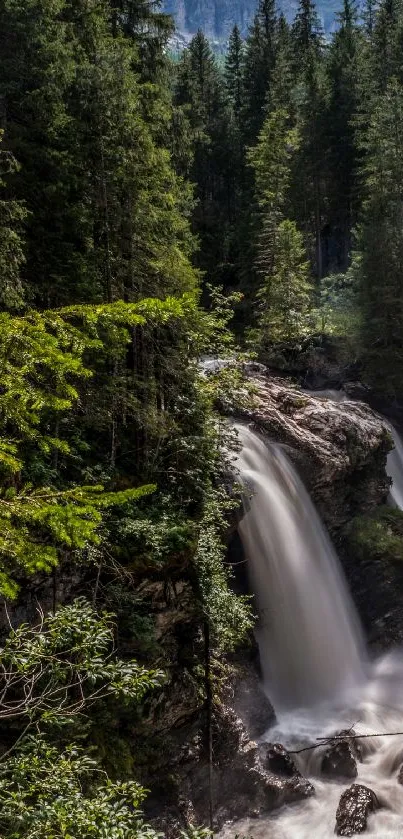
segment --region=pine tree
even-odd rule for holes
[[[361,108],[360,52],[362,48],[362,38],[357,23],[357,8],[352,0],[344,0],[343,10],[339,17],[339,28],[332,40],[327,58],[328,98],[327,120],[329,179],[328,191],[329,211],[329,251],[327,258],[327,265],[333,272],[344,271],[348,266],[351,247],[351,232],[356,223],[359,206],[358,179],[359,150],[357,144],[357,127],[355,122],[357,114]]]
[[[246,44],[244,67],[244,110],[243,117],[245,145],[252,146],[256,141],[264,121],[267,101],[270,94],[270,87],[276,59],[276,42],[277,20],[274,0],[260,0],[258,10],[248,36]]]
[[[225,84],[209,44],[203,33],[198,32],[183,55],[178,70],[176,102],[179,106],[187,108],[193,140],[194,156],[190,177],[196,185],[197,203],[193,218],[194,226],[202,244],[196,263],[207,275],[207,279],[215,284],[226,282],[227,270],[231,271],[231,245],[232,237],[231,224],[234,214],[234,172],[236,167],[234,155],[239,158],[239,144],[236,139],[236,125],[226,98]]]
[[[40,305],[61,305],[72,300],[133,299],[143,294],[161,295],[188,290],[196,285],[189,259],[194,245],[186,217],[191,207],[191,191],[174,172],[162,139],[163,127],[170,123],[169,97],[158,86],[140,82],[136,70],[139,58],[136,38],[114,28],[107,0],[92,5],[82,0],[58,0],[50,4],[42,0],[31,0],[23,6],[4,0],[0,7],[0,22],[8,44],[0,58],[1,79],[0,86],[7,118],[5,144],[21,164],[20,172],[12,176],[12,185],[16,200],[24,202],[28,213],[26,227],[26,260],[22,277],[29,299],[36,299]],[[31,62],[29,73],[25,62],[27,55]]]
[[[291,172],[291,161],[297,150],[299,141],[297,133],[290,125],[289,116],[284,110],[277,110],[267,117],[255,148],[249,152],[249,161],[255,172],[256,199],[259,210],[256,237],[256,269],[261,282],[257,295],[259,305],[256,330],[252,334],[254,343],[263,351],[272,343],[293,338],[303,333],[306,327],[305,320],[310,300],[309,269],[302,238],[294,222],[286,218]]]
[[[293,27],[293,37],[295,48],[295,56],[297,67],[299,66],[301,71],[312,53],[318,58],[323,42],[323,34],[319,18],[313,0],[299,0],[299,4]]]
[[[385,93],[379,99],[373,112],[368,131],[366,145],[367,158],[365,168],[367,197],[365,203],[358,252],[355,259],[355,268],[360,284],[363,319],[363,337],[368,375],[372,383],[392,396],[401,396],[403,391],[403,225],[401,196],[403,188],[403,92],[399,83],[392,79],[389,83]]]
[[[311,302],[312,291],[309,279],[310,271],[302,236],[293,221],[283,220],[277,227],[275,238],[271,243],[272,251],[268,271],[264,274],[262,284],[257,296],[259,304],[258,329],[260,351],[264,350],[268,345],[299,338],[307,332],[309,307]],[[263,274],[263,265],[260,259],[260,269]],[[266,236],[263,228],[262,238]]]
[[[0,202],[0,304],[3,309],[13,310],[22,308],[24,301],[24,291],[21,281],[20,271],[24,261],[24,248],[22,238],[22,227],[26,217],[26,211],[22,203],[12,199],[2,198]],[[9,176],[18,169],[18,165],[13,156],[9,153],[0,150],[0,171],[3,176]],[[4,188],[4,181],[0,177],[0,188]],[[0,141],[3,136],[0,132]]]
[[[378,7],[372,38],[372,74],[375,91],[385,93],[389,80],[394,76],[401,76],[401,35],[399,23],[399,0],[384,0]]]
[[[238,126],[240,123],[242,105],[242,88],[243,66],[243,58],[244,46],[238,26],[236,24],[232,31],[229,41],[228,50],[225,59],[225,76],[226,86],[230,102],[232,106],[236,121]]]

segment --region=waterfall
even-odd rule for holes
[[[258,436],[244,426],[237,426],[242,449],[237,459],[237,466],[245,491],[247,509],[239,528],[248,562],[252,590],[256,596],[259,618],[257,631],[264,681],[277,710],[289,707],[310,706],[339,697],[365,680],[365,655],[359,622],[336,555],[317,513],[302,483],[288,459],[278,446],[265,444]]]
[[[387,460],[387,474],[393,481],[390,492],[391,499],[398,508],[403,509],[403,442],[401,438],[394,427],[390,425],[390,430],[394,441],[395,447],[389,454]]]
[[[401,839],[403,819],[403,790],[396,777],[403,761],[403,651],[394,650],[368,664],[364,654],[359,626],[337,559],[316,512],[299,478],[279,447],[266,444],[246,427],[238,427],[242,450],[237,459],[241,482],[245,488],[246,513],[240,527],[259,613],[259,643],[265,681],[276,708],[278,724],[267,732],[266,739],[292,749],[317,743],[317,736],[328,736],[353,726],[357,734],[379,736],[362,740],[363,760],[357,764],[357,782],[374,790],[382,808],[369,817],[366,836],[381,839]],[[301,772],[313,781],[316,795],[307,801],[282,808],[258,819],[247,819],[223,829],[219,839],[234,839],[238,836],[253,835],[254,839],[332,839],[335,834],[336,811],[341,795],[352,780],[323,778],[321,768],[323,748],[295,755]],[[395,447],[388,460],[388,472],[394,480],[392,494],[396,504],[403,508],[403,443],[393,428]]]

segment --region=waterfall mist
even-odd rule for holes
[[[394,441],[395,447],[389,454],[387,460],[387,473],[392,479],[392,484],[390,492],[391,499],[398,508],[403,509],[403,442],[396,430],[392,425],[390,429]]]
[[[244,426],[237,426],[242,449],[236,463],[245,492],[246,511],[239,528],[247,558],[252,590],[256,597],[259,615],[257,634],[264,680],[277,712],[280,708],[309,706],[333,699],[364,681],[366,661],[360,625],[336,555],[317,513],[302,483],[290,462],[278,446],[268,446],[255,434]]]

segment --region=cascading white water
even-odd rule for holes
[[[365,656],[359,622],[336,555],[317,513],[302,483],[291,464],[278,446],[266,446],[262,440],[245,426],[237,426],[242,448],[237,461],[241,483],[254,494],[239,528],[248,562],[252,588],[256,596],[259,614],[258,637],[264,680],[276,708],[308,706],[330,700],[365,681]]]
[[[315,743],[316,737],[334,733],[352,726],[358,734],[379,734],[403,731],[403,657],[400,651],[386,655],[373,665],[371,676],[356,701],[341,708],[336,701],[335,706],[281,715],[277,727],[268,732],[265,739],[271,742],[281,742],[291,750]],[[304,802],[285,807],[259,819],[247,819],[225,828],[219,835],[221,839],[235,839],[239,837],[258,839],[334,839],[336,814],[341,795],[354,781],[329,780],[321,777],[322,747],[295,757],[301,771],[315,786],[315,796]],[[368,738],[360,741],[363,752],[363,761],[358,763],[358,776],[354,783],[363,784],[375,792],[381,808],[369,818],[365,836],[381,839],[401,839],[403,828],[403,789],[396,779],[403,762],[403,735]]]
[[[395,447],[389,454],[387,460],[387,473],[392,479],[392,484],[390,492],[391,498],[394,503],[398,508],[403,509],[403,442],[393,425],[389,427],[394,441]]]
[[[255,493],[241,529],[260,612],[264,615],[260,636],[260,650],[272,697],[279,696],[280,704],[275,703],[278,722],[275,728],[268,731],[265,739],[271,742],[281,742],[290,750],[316,743],[316,739],[353,726],[357,734],[386,734],[379,737],[362,740],[363,761],[359,762],[356,782],[367,786],[377,794],[381,809],[369,817],[366,836],[382,839],[401,839],[403,827],[403,789],[396,779],[403,762],[403,736],[385,736],[403,730],[403,651],[399,650],[386,654],[371,665],[366,679],[367,660],[362,652],[360,636],[353,608],[331,546],[304,488],[287,460],[277,447],[268,447],[247,429],[242,426],[239,430],[243,449],[237,460],[243,483]],[[313,781],[317,795],[307,801],[286,807],[259,819],[248,819],[223,829],[220,839],[234,839],[238,836],[260,839],[333,839],[336,813],[341,794],[352,783],[321,778],[322,749],[316,748],[295,757],[302,772]],[[346,693],[346,687],[355,683],[357,689]],[[304,703],[306,708],[286,707]]]

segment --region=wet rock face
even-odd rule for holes
[[[243,723],[250,739],[260,738],[276,720],[274,710],[264,690],[253,661],[245,661],[238,662],[231,692],[228,698],[228,703]]]
[[[318,399],[289,384],[285,380],[273,378],[262,367],[249,365],[248,374],[254,385],[256,394],[254,407],[243,412],[241,418],[252,423],[255,429],[272,440],[287,446],[287,453],[294,462],[324,521],[330,531],[336,534],[346,526],[352,517],[366,513],[385,500],[390,486],[385,471],[386,459],[391,443],[387,426],[375,412],[365,404],[357,402],[333,402],[327,399]]]
[[[245,726],[229,708],[221,708],[221,719],[215,719],[213,749],[214,758],[213,771],[213,805],[215,826],[219,830],[225,822],[247,817],[255,817],[287,804],[302,800],[314,794],[314,789],[311,783],[302,777],[286,750],[279,744],[259,744],[249,739]],[[209,782],[208,765],[200,765],[187,774],[188,797],[191,802],[198,822],[207,824],[209,805]]]
[[[374,792],[365,786],[357,784],[353,784],[350,788],[345,791],[341,797],[336,816],[336,824],[335,833],[339,836],[349,837],[365,832],[369,815],[374,812],[380,807],[376,796]]]

